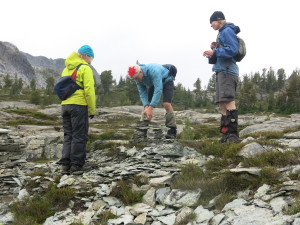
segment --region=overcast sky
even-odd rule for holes
[[[65,58],[73,51],[77,51],[82,45],[87,44],[94,48],[95,58],[92,64],[100,74],[103,70],[112,70],[113,77],[118,81],[121,75],[125,77],[128,67],[135,63],[137,59],[142,63],[170,63],[177,66],[178,72],[175,84],[182,83],[184,87],[193,89],[193,85],[199,77],[202,82],[202,86],[206,85],[212,74],[211,67],[202,55],[203,51],[209,49],[210,43],[216,39],[217,32],[210,27],[209,18],[214,11],[223,11],[227,21],[239,26],[241,30],[239,36],[245,40],[247,48],[247,54],[242,62],[238,63],[240,70],[240,76],[260,71],[264,68],[272,67],[276,71],[280,68],[285,68],[288,77],[294,69],[300,68],[299,21],[299,0],[216,0],[210,1],[192,0],[72,0],[1,0],[1,6],[0,20],[1,24],[0,41],[10,42],[18,47],[20,51],[26,52],[34,56],[45,56],[52,59]]]

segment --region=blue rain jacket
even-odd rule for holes
[[[239,27],[231,23],[226,23],[223,27],[219,29],[218,41],[220,45],[220,46],[215,49],[214,53],[217,57],[217,61],[214,65],[212,69],[215,72],[224,72],[224,73],[238,76],[239,74],[239,69],[234,58],[237,54],[238,50],[238,41],[236,36],[240,31]]]
[[[175,79],[170,75],[169,74],[169,70],[159,64],[141,64],[138,66],[140,66],[144,74],[143,78],[141,82],[136,81],[137,86],[139,93],[143,106],[145,106],[149,105],[153,107],[157,106],[160,100],[162,94],[163,88],[163,84],[164,84]],[[148,101],[148,88],[152,87],[153,85],[154,87],[154,91],[153,96],[151,102]]]

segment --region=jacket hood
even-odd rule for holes
[[[76,52],[74,52],[70,54],[65,61],[65,64],[68,69],[71,70],[75,69],[79,64],[87,64],[87,62],[80,58]]]
[[[240,28],[232,23],[225,23],[224,26],[218,31],[221,31],[226,28],[228,28],[232,29],[235,33],[236,34],[238,34],[240,32]]]

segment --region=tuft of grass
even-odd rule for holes
[[[224,192],[226,193],[222,193],[220,197],[216,199],[216,203],[215,208],[219,210],[223,209],[226,204],[234,200],[234,198],[235,198],[233,194],[228,192]]]
[[[208,140],[199,143],[199,147],[195,150],[202,154],[206,155],[206,156],[210,155],[214,155],[214,156],[230,158],[232,157],[235,158],[237,153],[244,145],[245,144],[227,143],[221,143],[215,140]]]
[[[193,126],[195,134],[195,135],[194,139],[197,140],[205,138],[216,138],[220,136],[219,127],[218,125],[195,125]]]
[[[112,213],[110,212],[112,211],[107,210],[102,212],[98,215],[96,216],[100,219],[96,221],[95,220],[94,225],[108,225],[108,220],[110,219],[114,219],[118,218],[117,216]]]
[[[34,224],[42,224],[46,218],[51,217],[54,213],[54,212],[51,208],[51,204],[46,199],[35,196],[34,198],[30,199],[24,199],[23,201],[19,201],[15,202],[11,205],[10,206],[11,211],[14,213],[14,223],[15,225]]]
[[[264,167],[263,169],[262,167],[260,178],[261,178],[261,182],[262,184],[264,183],[272,185],[273,184],[278,184],[280,183],[279,179],[283,177],[282,176],[280,172],[278,172],[276,168],[272,167]]]
[[[291,215],[292,215],[296,214],[300,212],[300,193],[298,193],[294,196],[295,200],[288,208],[289,209],[284,210],[284,214]]]
[[[67,207],[70,200],[75,197],[75,193],[74,189],[68,187],[62,188],[58,188],[54,185],[50,185],[47,192],[45,193],[44,197],[51,203],[52,207],[54,207],[60,210],[61,210]]]
[[[35,195],[31,198],[29,198],[19,201],[14,202],[10,207],[11,210],[14,214],[14,225],[20,225],[29,224],[33,225],[42,224],[45,219],[55,214],[55,212],[64,210],[67,206],[69,202],[75,195],[75,191],[70,188],[63,188],[59,189],[53,184],[48,186],[48,190],[42,195]]]
[[[196,220],[197,216],[196,213],[191,213],[187,215],[186,215],[183,220],[178,223],[174,224],[177,225],[185,225],[191,223]]]
[[[135,175],[133,179],[133,183],[137,185],[138,186],[140,186],[145,185],[149,183],[149,178],[147,176],[139,175]]]
[[[266,166],[275,167],[284,167],[290,165],[295,165],[299,164],[300,160],[300,152],[298,148],[294,150],[282,152],[275,152],[275,151],[263,153],[258,157],[245,158],[242,162],[244,166],[249,167],[253,167],[251,166],[258,167],[268,167]]]
[[[185,125],[181,134],[180,135],[180,139],[185,140],[193,140],[195,136],[195,134],[192,127],[191,126],[189,118],[188,118],[186,119],[185,120]]]
[[[141,202],[142,198],[144,193],[140,192],[136,192],[132,191],[131,186],[126,182],[122,180],[119,180],[116,185],[112,190],[111,195],[117,198],[121,199],[122,202],[126,205],[131,205],[136,203]]]
[[[204,173],[199,166],[192,164],[188,164],[182,167],[181,168],[181,173],[177,175],[172,179],[171,186],[174,189],[188,190],[192,190],[196,189],[200,187],[202,182],[202,178],[204,177]]]

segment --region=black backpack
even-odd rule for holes
[[[166,64],[162,65],[162,66],[169,70],[169,74],[174,77],[175,80],[175,78],[177,73],[177,69],[174,65],[170,64]]]
[[[79,64],[73,72],[71,76],[66,76],[60,77],[54,87],[55,93],[56,93],[60,100],[65,100],[69,97],[76,91],[83,88],[79,86],[76,82],[76,78],[77,72],[80,67],[83,64]]]

